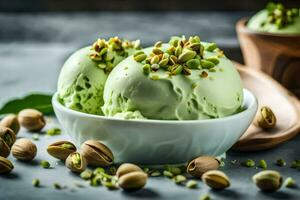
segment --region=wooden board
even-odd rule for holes
[[[275,128],[269,131],[265,131],[258,127],[252,124],[244,134],[239,140],[232,148],[235,150],[244,151],[254,151],[268,149],[272,148],[282,143],[287,141],[292,138],[300,132],[300,103],[298,99],[290,92],[269,76],[257,70],[237,64],[236,65],[238,69],[243,80],[244,86],[255,94],[257,98],[259,103],[259,107],[265,105],[269,106],[274,112],[277,118],[277,124]]]

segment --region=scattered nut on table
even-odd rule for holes
[[[21,125],[22,126],[28,130],[31,131],[40,131],[46,124],[46,122],[43,115],[40,111],[33,109],[25,109],[21,111],[20,111],[18,115],[18,119]]]

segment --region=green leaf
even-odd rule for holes
[[[22,98],[13,99],[5,103],[0,109],[0,115],[6,114],[9,113],[14,113],[16,114],[23,109],[29,108],[36,109],[43,113],[43,114],[48,115],[54,114],[54,113],[51,101],[52,95],[44,94],[31,94]]]

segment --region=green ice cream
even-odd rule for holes
[[[122,41],[116,37],[111,39],[108,41],[98,39],[93,45],[81,49],[72,54],[64,64],[59,75],[58,86],[58,98],[62,104],[71,109],[87,113],[101,115],[103,114],[101,108],[103,104],[103,95],[104,85],[111,70],[120,62],[128,56],[134,53],[135,49],[139,49],[139,42]]]
[[[299,8],[287,9],[282,6],[282,4],[277,4],[272,3],[268,4],[266,9],[262,10],[256,14],[248,21],[247,26],[250,29],[255,31],[275,33],[282,34],[300,34],[300,15]]]
[[[125,59],[113,69],[106,82],[104,90],[104,105],[102,109],[105,115],[129,119],[139,119],[144,118],[166,120],[190,120],[216,118],[224,117],[235,113],[240,110],[243,100],[243,86],[239,74],[230,60],[225,57],[220,49],[216,48],[216,44],[200,42],[199,37],[191,37],[188,41],[184,38],[173,38],[169,44],[164,44],[160,47],[152,47],[144,49],[142,53],[138,53]],[[196,50],[192,53],[192,49]],[[174,57],[178,57],[177,61]]]

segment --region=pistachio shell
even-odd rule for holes
[[[118,184],[122,189],[127,190],[137,190],[142,188],[146,185],[148,176],[147,175],[146,173],[138,171],[134,171],[123,175],[118,179]]]
[[[274,191],[278,190],[281,186],[283,181],[281,174],[279,172],[272,170],[265,170],[255,174],[252,178],[253,181],[261,190],[266,191]]]
[[[46,123],[42,113],[37,110],[33,109],[25,109],[21,111],[20,112],[18,115],[18,119],[21,125],[25,128],[30,131],[39,131],[44,127]]]
[[[1,137],[0,140],[0,156],[5,157],[5,158],[9,156],[10,152],[10,148]]]
[[[72,153],[77,151],[76,146],[72,143],[68,141],[58,141],[54,143],[53,143],[48,146],[47,151],[50,155],[58,159],[62,160],[66,160],[66,158]],[[67,148],[63,146],[65,144],[70,145],[71,148]]]
[[[202,180],[205,184],[214,189],[222,189],[226,188],[230,186],[230,181],[228,177],[224,172],[217,170],[212,170],[207,172],[202,175]]]
[[[10,114],[6,116],[1,120],[0,125],[1,126],[9,128],[14,131],[15,135],[16,134],[19,132],[20,126],[17,116],[14,114]]]
[[[16,141],[12,147],[12,155],[19,160],[28,161],[29,161],[33,160],[36,155],[37,151],[37,148],[35,144],[29,139],[25,138],[21,138]]]
[[[16,140],[16,136],[14,132],[9,128],[0,126],[0,138],[2,138],[6,144],[10,147],[13,145]]]
[[[9,173],[13,170],[14,166],[13,165],[9,160],[5,158],[0,156],[0,174],[5,173]]]
[[[67,158],[65,162],[65,164],[67,167],[68,168],[73,172],[81,173],[82,172],[86,169],[87,165],[87,161],[86,160],[80,153],[76,152],[72,153],[67,157]],[[80,159],[79,164],[79,166],[75,161],[74,163],[75,159],[74,161],[74,156],[79,156]]]
[[[86,159],[88,164],[92,166],[107,166],[112,164],[114,159],[114,157],[110,149],[105,145],[98,141],[94,140],[89,140],[85,142],[84,142],[81,147],[82,149],[82,154],[85,158]]]
[[[139,166],[129,163],[125,163],[121,165],[118,169],[116,173],[117,177],[119,178],[125,174],[127,174],[133,172],[143,172],[143,171]]]
[[[215,158],[210,156],[201,156],[197,158],[196,158],[189,163],[187,167],[187,172],[193,176],[199,178],[206,172],[210,170],[214,170],[218,169],[219,165],[220,165],[219,161]]]

